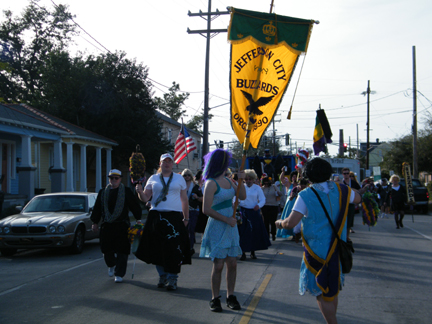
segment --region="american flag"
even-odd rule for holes
[[[178,164],[186,157],[188,153],[196,149],[197,149],[193,139],[188,132],[186,128],[182,123],[181,129],[175,143],[174,160],[175,163]]]

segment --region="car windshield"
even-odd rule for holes
[[[424,187],[419,180],[413,179],[412,182],[413,188]],[[401,183],[404,187],[405,185],[405,181],[404,179],[400,181],[400,185]]]
[[[35,198],[25,207],[24,212],[71,212],[69,211],[83,212],[85,209],[85,197],[80,196],[54,195],[52,196],[40,196]]]

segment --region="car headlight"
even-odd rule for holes
[[[10,232],[10,227],[9,226],[5,226],[3,229],[3,233],[5,234],[9,234]]]
[[[55,233],[56,231],[56,227],[53,225],[49,226],[48,229],[49,233]]]
[[[65,233],[65,227],[63,225],[59,225],[57,229],[59,233]]]

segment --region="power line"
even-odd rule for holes
[[[110,51],[98,41],[83,28],[76,22],[75,22],[73,18],[70,18],[72,22],[82,30],[89,36],[97,43],[102,47],[108,52],[111,54],[112,54],[111,51]],[[56,8],[59,9],[60,9],[58,5],[52,0],[51,1]]]

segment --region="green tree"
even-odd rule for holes
[[[187,129],[191,129],[202,135],[203,135],[203,129],[204,113],[202,112],[201,114],[193,116],[186,124]],[[211,120],[213,116],[212,114],[208,114],[208,118],[209,122]]]
[[[184,103],[188,98],[190,94],[186,92],[180,92],[180,85],[174,82],[173,81],[173,85],[169,88],[169,92],[164,94],[163,98],[155,97],[154,101],[158,109],[164,112],[171,118],[177,121],[186,113],[186,110],[181,108],[184,106]]]
[[[119,52],[86,57],[82,53],[72,58],[66,49],[72,38],[76,34],[72,16],[61,4],[51,11],[38,5],[36,0],[32,0],[21,17],[14,17],[10,11],[5,12],[6,19],[0,23],[0,43],[2,47],[1,59],[6,65],[0,66],[0,97],[6,102],[25,102],[41,110],[116,141],[120,144],[114,148],[112,156],[114,165],[118,167],[128,165],[128,159],[138,143],[150,169],[156,167],[161,153],[173,149],[161,135],[161,124],[155,115],[156,105],[152,98],[152,83],[147,79],[148,68],[132,60],[127,59],[125,53]],[[3,53],[6,46],[7,54]]]
[[[7,47],[9,55],[7,62],[7,68],[3,67],[0,71],[0,96],[6,103],[19,102],[31,103],[35,95],[41,92],[41,68],[48,57],[50,52],[54,50],[62,51],[67,48],[73,36],[77,34],[75,25],[72,21],[73,16],[68,11],[67,6],[59,5],[51,11],[38,5],[38,0],[31,0],[21,17],[14,17],[11,11],[3,11],[5,18],[0,25],[0,41],[4,47]]]
[[[431,155],[432,149],[432,115],[428,112],[424,121],[425,127],[419,131],[418,142],[418,161],[419,171],[432,172],[432,153]]]
[[[408,162],[412,164],[413,156],[412,154],[413,150],[413,144],[412,135],[405,135],[400,138],[390,142],[392,148],[383,156],[383,162],[379,164],[383,169],[390,170],[394,171],[396,174],[401,175],[402,173],[402,166],[403,162]]]
[[[126,54],[122,52],[85,57],[79,56],[72,58],[65,52],[51,52],[43,71],[44,96],[38,96],[33,105],[54,115],[104,136],[113,139],[120,144],[113,150],[113,163],[124,166],[128,163],[128,159],[138,143],[150,169],[157,166],[159,156],[164,152],[172,149],[164,138],[154,134],[161,134],[161,124],[155,113],[156,107],[151,97],[151,82],[147,79],[148,68],[144,66],[126,58]]]

